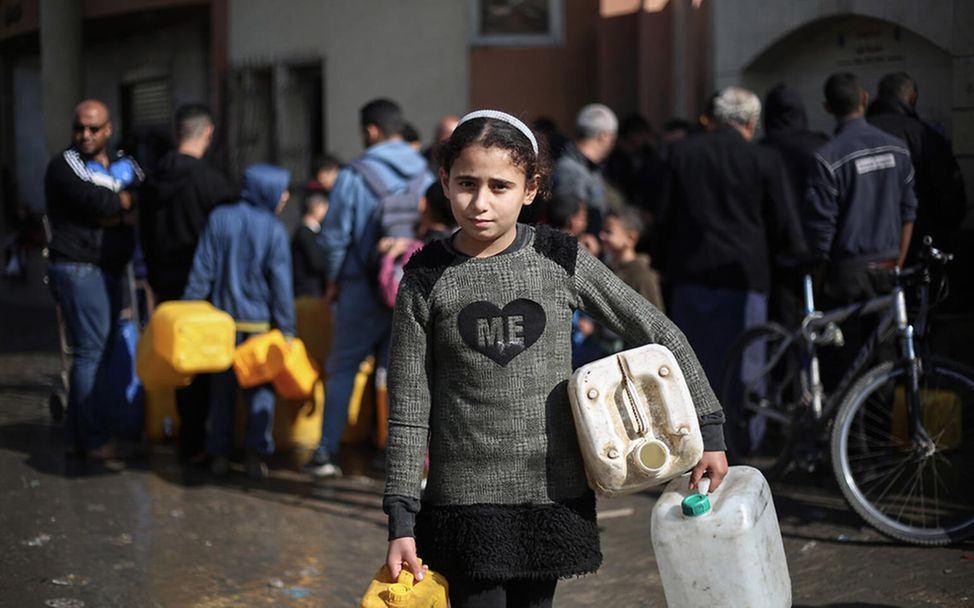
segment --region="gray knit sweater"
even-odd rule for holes
[[[663,344],[675,354],[688,383],[699,415],[721,422],[720,406],[683,334],[662,314],[568,236],[545,227],[534,229],[520,227],[527,244],[516,251],[483,259],[459,255],[443,242],[433,242],[412,258],[402,279],[395,308],[389,375],[390,404],[386,496],[418,500],[427,445],[430,465],[422,509],[440,507],[459,508],[490,505],[515,509],[528,505],[557,505],[589,493],[566,388],[571,371],[571,320],[574,309],[585,311],[634,346],[650,343]],[[402,519],[402,513],[387,507],[391,517]]]

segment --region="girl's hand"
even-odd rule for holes
[[[689,488],[691,490],[697,490],[699,482],[705,474],[710,478],[710,484],[708,493],[715,491],[727,473],[728,469],[728,465],[725,452],[721,451],[713,451],[711,452],[704,452],[702,458],[694,468],[691,474]]]
[[[404,563],[405,562],[417,581],[422,581],[427,567],[421,566],[416,549],[415,538],[411,537],[400,537],[389,542],[386,563],[393,581],[397,579]]]

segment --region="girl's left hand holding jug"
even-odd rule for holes
[[[428,567],[421,564],[417,554],[415,538],[411,537],[401,537],[390,540],[388,549],[386,563],[393,581],[397,579],[402,568],[405,564],[413,574],[417,582],[422,581],[425,573]]]

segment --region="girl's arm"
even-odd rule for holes
[[[403,562],[407,562],[418,580],[422,580],[422,571],[416,558],[413,528],[418,511],[424,459],[427,446],[431,400],[429,385],[429,370],[432,360],[428,335],[429,305],[423,292],[413,279],[413,274],[406,272],[400,285],[394,313],[388,379],[389,408],[386,482],[383,506],[389,517],[389,534],[390,544],[387,560],[392,576],[396,577]]]
[[[716,489],[727,470],[723,432],[724,419],[722,409],[698,360],[682,332],[662,313],[622,281],[603,264],[580,247],[578,251],[574,276],[574,285],[577,298],[577,306],[623,338],[627,345],[631,347],[652,343],[664,346],[673,353],[687,382],[701,425],[705,453],[703,458],[694,470],[691,479],[691,489],[695,487],[701,476],[708,471],[712,480],[711,490]]]

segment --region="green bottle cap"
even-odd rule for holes
[[[683,499],[681,504],[683,515],[690,517],[694,517],[703,515],[710,511],[711,507],[709,499],[705,494],[692,494]]]

